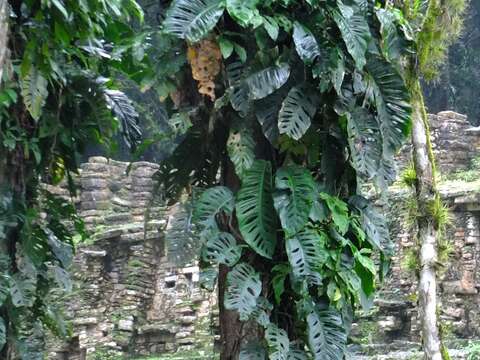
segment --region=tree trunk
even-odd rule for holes
[[[437,195],[435,184],[434,160],[431,151],[430,136],[428,126],[428,122],[419,81],[414,79],[412,95],[413,112],[412,117],[412,133],[413,157],[416,174],[416,194],[418,210],[417,220],[418,242],[420,247],[418,256],[420,269],[418,288],[419,308],[419,314],[421,322],[423,347],[425,360],[442,360],[441,345],[437,320],[437,301],[436,294],[437,290],[436,273],[437,249],[437,234],[433,217],[430,209]]]
[[[7,0],[0,0],[0,89],[3,76],[3,72],[5,63],[8,56],[8,48],[7,44],[8,38],[8,28],[9,8]]]

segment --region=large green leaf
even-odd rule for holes
[[[264,347],[259,343],[257,342],[252,342],[254,343],[249,343],[245,345],[242,345],[241,350],[240,348],[239,360],[265,360],[266,356],[266,352]]]
[[[271,144],[275,144],[277,140],[279,135],[278,122],[278,114],[283,100],[283,96],[281,96],[281,91],[278,91],[273,94],[261,100],[255,102],[255,113],[257,120],[261,125],[264,136],[269,140]]]
[[[360,218],[363,229],[367,236],[367,240],[376,248],[380,250],[387,255],[392,255],[393,248],[388,228],[385,217],[375,210],[368,200],[361,196],[356,195],[349,198],[349,203],[355,207],[360,214]]]
[[[276,224],[275,211],[273,206],[272,191],[272,172],[270,163],[263,160],[256,160],[251,167],[245,174],[242,186],[237,196],[236,211],[240,232],[249,246],[256,252],[264,257],[271,258],[274,252],[276,245]]]
[[[15,273],[11,278],[10,291],[11,301],[15,307],[31,307],[35,300],[36,282],[34,278],[25,276],[20,273]]]
[[[308,338],[309,347],[314,359],[317,360],[343,360],[345,351],[347,336],[344,327],[343,327],[341,315],[336,311],[332,309],[328,310],[320,310],[316,308],[311,310],[307,316]]]
[[[401,76],[393,65],[382,58],[378,56],[370,56],[367,65],[367,69],[371,77],[367,94],[372,93],[377,109],[378,117],[383,139],[383,147],[386,154],[394,154],[402,144],[410,132],[411,126],[411,110],[409,93]]]
[[[255,147],[255,143],[251,134],[249,130],[244,127],[240,130],[232,128],[227,142],[227,149],[230,159],[235,166],[235,170],[240,179],[242,178],[246,170],[250,168],[253,163],[255,156],[254,151]]]
[[[293,38],[295,45],[296,50],[298,54],[304,63],[308,65],[312,64],[320,55],[320,49],[315,37],[309,29],[305,26],[298,22],[295,21],[293,31]]]
[[[0,350],[1,352],[6,343],[6,336],[7,338],[6,329],[6,325],[4,320],[1,316],[0,319]]]
[[[31,65],[29,73],[20,79],[21,93],[25,106],[34,120],[38,121],[42,113],[42,110],[45,105],[48,94],[48,88],[47,90],[48,83],[44,76],[40,72],[38,69]]]
[[[300,278],[307,279],[313,284],[320,285],[323,277],[318,273],[320,268],[327,258],[327,253],[325,249],[325,238],[320,235],[315,229],[307,228],[302,231],[287,239],[286,242],[286,249],[290,264],[293,270],[294,275]]]
[[[225,2],[222,0],[175,0],[167,11],[166,18],[163,24],[165,30],[170,33],[180,38],[185,39],[191,42],[197,42],[203,38],[214,28],[224,11]]]
[[[315,114],[316,110],[316,106],[312,97],[306,90],[305,87],[300,86],[298,87],[293,87],[289,92],[282,104],[279,114],[278,120],[279,134],[286,134],[294,140],[299,140],[304,135],[311,125],[311,120]]]
[[[269,67],[249,75],[245,80],[249,90],[249,95],[251,99],[255,100],[264,98],[272,93],[286,83],[290,75],[290,68],[288,64],[280,64],[282,65]]]
[[[239,313],[241,320],[246,320],[257,307],[257,300],[261,292],[262,286],[259,274],[249,264],[243,263],[239,263],[227,274],[227,286],[224,303],[226,309],[235,310]]]
[[[349,218],[348,207],[346,203],[337,197],[324,193],[319,193],[319,197],[325,201],[331,213],[331,216],[334,223],[340,234],[343,235],[346,233],[349,227]]]
[[[219,264],[224,264],[230,267],[234,266],[237,263],[241,256],[242,250],[240,246],[238,246],[235,239],[231,234],[223,232],[218,232],[211,235],[207,241],[203,250],[203,258],[205,261],[212,262]]]
[[[234,209],[235,202],[233,193],[227,187],[221,186],[217,186],[205,190],[194,205],[193,214],[195,223],[202,229],[216,228],[216,217],[219,213],[223,212],[228,215],[231,215]]]
[[[290,234],[294,234],[302,229],[307,222],[314,197],[314,193],[315,183],[309,171],[302,167],[294,165],[281,168],[277,172],[275,178],[275,184],[277,191],[274,198],[274,204],[280,219],[283,229]]]
[[[407,39],[403,36],[401,31],[397,26],[397,14],[389,9],[377,8],[375,11],[376,16],[381,25],[380,30],[382,36],[382,40],[380,43],[382,51],[386,59],[392,62],[399,62],[406,50],[409,50],[409,45]]]
[[[73,256],[73,246],[65,242],[60,241],[60,240],[51,230],[46,231],[48,244],[51,250],[54,254],[57,259],[62,263],[63,267],[67,268],[71,263]]]
[[[352,111],[348,117],[348,139],[352,163],[357,172],[369,178],[371,178],[377,174],[382,157],[382,150],[383,150],[380,131],[378,124],[373,114],[362,108],[357,108]]]
[[[265,332],[265,337],[269,346],[269,358],[273,360],[287,359],[287,355],[289,351],[290,347],[290,343],[287,332],[273,324],[270,324],[267,328]]]
[[[363,69],[366,63],[366,58],[365,56],[371,36],[369,26],[367,21],[363,14],[354,6],[345,5],[341,0],[337,0],[337,4],[338,10],[333,10],[333,18],[337,25],[342,35],[343,40],[358,69]]]
[[[237,21],[241,26],[246,27],[250,25],[257,26],[262,23],[262,19],[256,7],[260,0],[226,0],[226,6],[227,10],[231,17]]]

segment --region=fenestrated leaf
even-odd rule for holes
[[[217,186],[208,189],[203,192],[195,204],[193,213],[194,217],[194,221],[201,229],[216,228],[216,217],[221,211],[228,215],[232,214],[235,205],[234,196],[229,188],[222,186]]]
[[[255,320],[258,324],[265,328],[270,324],[269,314],[273,308],[272,304],[270,304],[268,300],[261,296],[257,298],[257,305],[256,307],[251,314],[250,318]]]
[[[10,284],[10,293],[12,304],[16,307],[20,307],[24,306],[27,307],[31,307],[35,300],[36,280],[33,278],[24,276],[20,273],[16,273],[11,277]]]
[[[302,167],[294,165],[281,168],[277,172],[275,178],[275,184],[277,191],[274,198],[274,204],[280,219],[283,229],[288,233],[293,234],[301,230],[306,225],[314,197],[314,190],[315,186],[314,181],[309,171]]]
[[[382,58],[378,56],[371,56],[367,64],[368,73],[372,76],[367,93],[373,94],[374,101],[377,107],[378,118],[383,139],[383,145],[384,153],[389,154],[394,154],[403,143],[410,131],[411,125],[411,110],[409,93],[401,76],[393,65]]]
[[[371,36],[367,20],[362,13],[354,6],[345,5],[341,0],[337,0],[337,4],[338,10],[334,10],[332,14],[335,21],[342,35],[343,40],[358,69],[363,69],[366,63],[366,58],[365,56]]]
[[[200,287],[207,290],[211,292],[215,289],[215,285],[217,280],[218,274],[218,268],[216,265],[215,267],[211,266],[213,267],[202,268],[200,269],[199,280]]]
[[[261,100],[255,102],[255,114],[258,121],[262,127],[263,135],[269,140],[271,144],[275,144],[277,140],[279,135],[278,122],[278,115],[283,99],[280,95],[281,91],[278,91],[273,94]]]
[[[256,308],[257,304],[257,300],[261,292],[262,286],[259,274],[249,264],[243,263],[239,263],[227,274],[227,286],[224,303],[225,307],[230,310],[236,310],[239,314],[241,320],[247,320],[248,318]]]
[[[283,65],[269,67],[265,69],[259,71],[248,76],[245,80],[249,90],[249,97],[254,100],[261,99],[271,94],[285,84],[289,77],[290,73],[290,68],[288,64],[281,64]]]
[[[207,241],[203,250],[203,257],[205,261],[212,262],[218,264],[224,264],[230,267],[234,266],[237,263],[241,256],[242,251],[241,247],[237,245],[235,238],[231,234],[224,232],[218,232],[211,235]]]
[[[312,98],[305,88],[306,87],[293,87],[289,92],[287,96],[284,100],[278,116],[278,126],[280,134],[286,134],[295,140],[299,140],[304,135],[311,125],[311,120],[316,111],[316,107]]]
[[[236,211],[240,232],[249,246],[256,252],[264,257],[271,258],[274,252],[276,245],[276,222],[272,196],[272,180],[271,163],[263,160],[256,160],[251,167],[244,175],[242,186],[237,196]]]
[[[48,83],[44,76],[40,72],[38,69],[33,66],[31,66],[28,74],[20,79],[21,95],[22,95],[25,106],[34,120],[38,121],[40,117],[48,95],[48,88],[47,90]]]
[[[239,355],[239,360],[265,360],[266,358],[266,353],[265,349],[261,344],[257,342],[252,342],[254,343],[249,343],[245,345],[242,345]]]
[[[227,142],[227,148],[230,159],[234,165],[236,173],[240,179],[244,176],[245,171],[249,169],[253,163],[255,156],[254,151],[255,143],[251,134],[249,130],[244,127],[239,130],[232,128]]]
[[[2,306],[6,299],[10,291],[10,287],[9,278],[6,274],[0,273],[0,306]]]
[[[1,316],[0,318],[0,351],[2,350],[6,343],[6,336],[7,338],[6,329],[6,325],[4,320]]]
[[[293,270],[294,275],[304,279],[308,278],[309,282],[319,285],[321,284],[322,278],[318,271],[327,258],[327,253],[324,247],[325,245],[325,238],[320,235],[315,229],[307,228],[302,231],[287,239],[286,242],[286,249],[290,264]]]
[[[275,324],[270,324],[267,328],[265,332],[265,337],[269,346],[269,359],[276,360],[287,359],[287,355],[289,351],[290,347],[290,343],[287,332],[285,330],[278,328]]]
[[[369,113],[365,108],[355,108],[348,117],[348,123],[347,127],[348,133],[348,139],[352,163],[357,172],[369,178],[376,176],[382,157],[382,144],[380,132],[377,122],[373,114]]]
[[[371,205],[368,200],[361,196],[357,195],[349,198],[349,203],[355,207],[359,211],[361,216],[360,218],[363,229],[367,236],[367,240],[376,248],[380,250],[387,255],[391,255],[393,246],[391,241],[389,232],[385,217],[378,213]]]
[[[231,17],[237,21],[241,26],[246,27],[250,25],[257,26],[263,22],[256,7],[259,1],[257,0],[226,0],[226,8]]]
[[[295,21],[293,31],[293,38],[295,45],[296,50],[298,54],[304,63],[308,65],[312,64],[320,55],[320,49],[315,37],[309,29],[305,26],[298,22]]]
[[[165,31],[174,35],[180,38],[185,39],[191,42],[197,42],[203,38],[214,28],[224,11],[225,2],[221,0],[175,0],[168,10],[163,24]]]
[[[343,360],[345,351],[347,336],[342,324],[342,319],[340,313],[332,309],[326,310],[321,310],[316,308],[311,310],[307,316],[308,338],[309,347],[314,359],[317,360]]]

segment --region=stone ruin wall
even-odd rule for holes
[[[65,307],[74,327],[73,338],[68,342],[50,340],[48,359],[106,359],[106,352],[134,355],[148,355],[195,349],[211,351],[218,337],[216,333],[218,317],[215,293],[208,293],[198,287],[199,270],[195,263],[179,269],[169,262],[163,235],[167,224],[168,211],[152,204],[146,230],[144,229],[145,213],[152,196],[153,184],[152,176],[159,166],[145,162],[133,163],[128,170],[128,164],[94,156],[81,166],[79,178],[80,196],[75,200],[80,213],[92,235],[88,242],[79,246],[74,261],[73,271],[76,286],[73,294],[67,299]],[[440,287],[442,310],[441,316],[452,338],[480,338],[480,241],[480,184],[469,187],[442,187],[442,195],[451,208],[453,223],[448,234],[454,247],[450,263],[442,276]],[[404,347],[408,344],[419,345],[419,327],[414,297],[415,275],[404,270],[403,261],[412,245],[411,231],[407,228],[403,217],[398,216],[407,195],[404,190],[397,190],[393,194],[392,205],[385,209],[395,241],[396,250],[391,272],[371,313],[363,316],[353,327],[352,338],[368,347]],[[433,144],[442,174],[457,169],[467,169],[472,159],[479,154],[480,135],[477,128],[471,128],[464,116],[450,112],[431,115]],[[408,146],[399,157],[404,168],[408,161]],[[59,194],[65,194],[65,189],[55,188]]]

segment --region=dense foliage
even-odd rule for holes
[[[384,275],[391,250],[385,220],[360,193],[364,181],[372,181],[382,190],[394,177],[393,156],[410,131],[410,100],[401,73],[401,61],[412,53],[411,30],[399,11],[370,0],[272,0],[268,1],[204,0],[174,0],[169,6],[162,28],[165,54],[189,60],[168,73],[157,73],[157,82],[164,82],[169,95],[165,102],[172,120],[185,136],[168,160],[163,162],[157,176],[170,202],[178,201],[185,192],[190,194],[190,201],[172,222],[172,230],[182,231],[184,236],[176,238],[178,248],[201,246],[204,285],[210,289],[220,268],[221,311],[237,311],[240,320],[263,328],[264,339],[242,343],[240,328],[236,340],[241,359],[263,358],[267,352],[272,359],[342,359],[352,314],[357,304],[370,306],[377,281]],[[224,337],[223,346],[233,341]],[[221,274],[228,273],[225,284]]]
[[[73,175],[77,171],[79,158],[87,145],[95,143],[113,147],[112,137],[119,129],[130,148],[135,147],[140,139],[137,121],[138,115],[127,96],[116,88],[115,79],[121,74],[126,78],[140,74],[147,67],[142,49],[146,44],[143,34],[135,34],[129,24],[139,24],[144,16],[141,9],[134,0],[87,0],[73,1],[51,0],[11,0],[8,41],[9,57],[4,67],[0,91],[0,346],[0,358],[11,358],[16,355],[29,360],[43,358],[43,334],[47,327],[56,334],[67,335],[70,329],[63,321],[58,308],[49,303],[59,288],[68,290],[71,286],[67,270],[72,260],[75,231],[81,237],[84,233],[81,220],[77,218],[72,204],[51,194],[42,183],[58,184],[65,176],[73,192]]]

